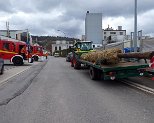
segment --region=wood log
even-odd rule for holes
[[[132,58],[145,59],[151,59],[152,57],[153,55],[154,57],[154,51],[150,51],[152,52],[147,52],[141,53],[137,52],[133,53],[118,53],[117,57],[118,56],[120,58]]]

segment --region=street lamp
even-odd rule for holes
[[[29,46],[28,34],[29,33],[28,29],[26,29],[27,33],[27,43]]]
[[[67,42],[66,40],[67,49],[66,50],[68,55],[69,42],[70,41]],[[62,32],[64,34],[65,38],[66,36],[65,32],[64,32],[60,30],[56,30]]]
[[[63,33],[66,38],[66,35],[63,31],[59,30],[56,30]]]
[[[134,52],[137,52],[137,0],[135,0],[135,4],[134,13]]]
[[[27,39],[29,39],[29,35],[28,34],[29,34],[29,30],[27,29],[26,28],[27,33],[27,38],[26,43],[28,47],[28,62],[31,62],[29,60],[30,48],[30,41]]]

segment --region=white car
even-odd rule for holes
[[[54,57],[59,57],[60,56],[59,53],[54,53]]]

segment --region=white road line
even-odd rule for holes
[[[36,65],[40,63],[41,62],[35,62],[29,66],[25,67],[27,66],[21,66],[15,67],[11,69],[5,71],[3,75],[0,76],[0,86],[1,86],[8,82],[8,80],[12,78],[17,75],[19,75],[24,72],[31,68],[33,65]],[[18,73],[15,73],[16,72]]]
[[[148,87],[140,84],[136,83],[126,80],[124,80],[120,81],[128,85],[136,88],[148,93],[154,94],[154,89]]]
[[[0,86],[1,86],[8,82],[7,80],[11,79],[12,78],[17,75],[19,75],[24,72],[31,68],[31,66],[27,68],[13,75],[8,77],[0,82]]]

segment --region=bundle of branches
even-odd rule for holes
[[[121,50],[117,48],[112,48],[114,49],[110,49],[99,51],[91,52],[84,54],[81,55],[81,59],[84,60],[94,63],[99,64],[109,65],[110,64],[115,64],[119,62],[119,57],[116,55],[119,53],[121,53]]]

